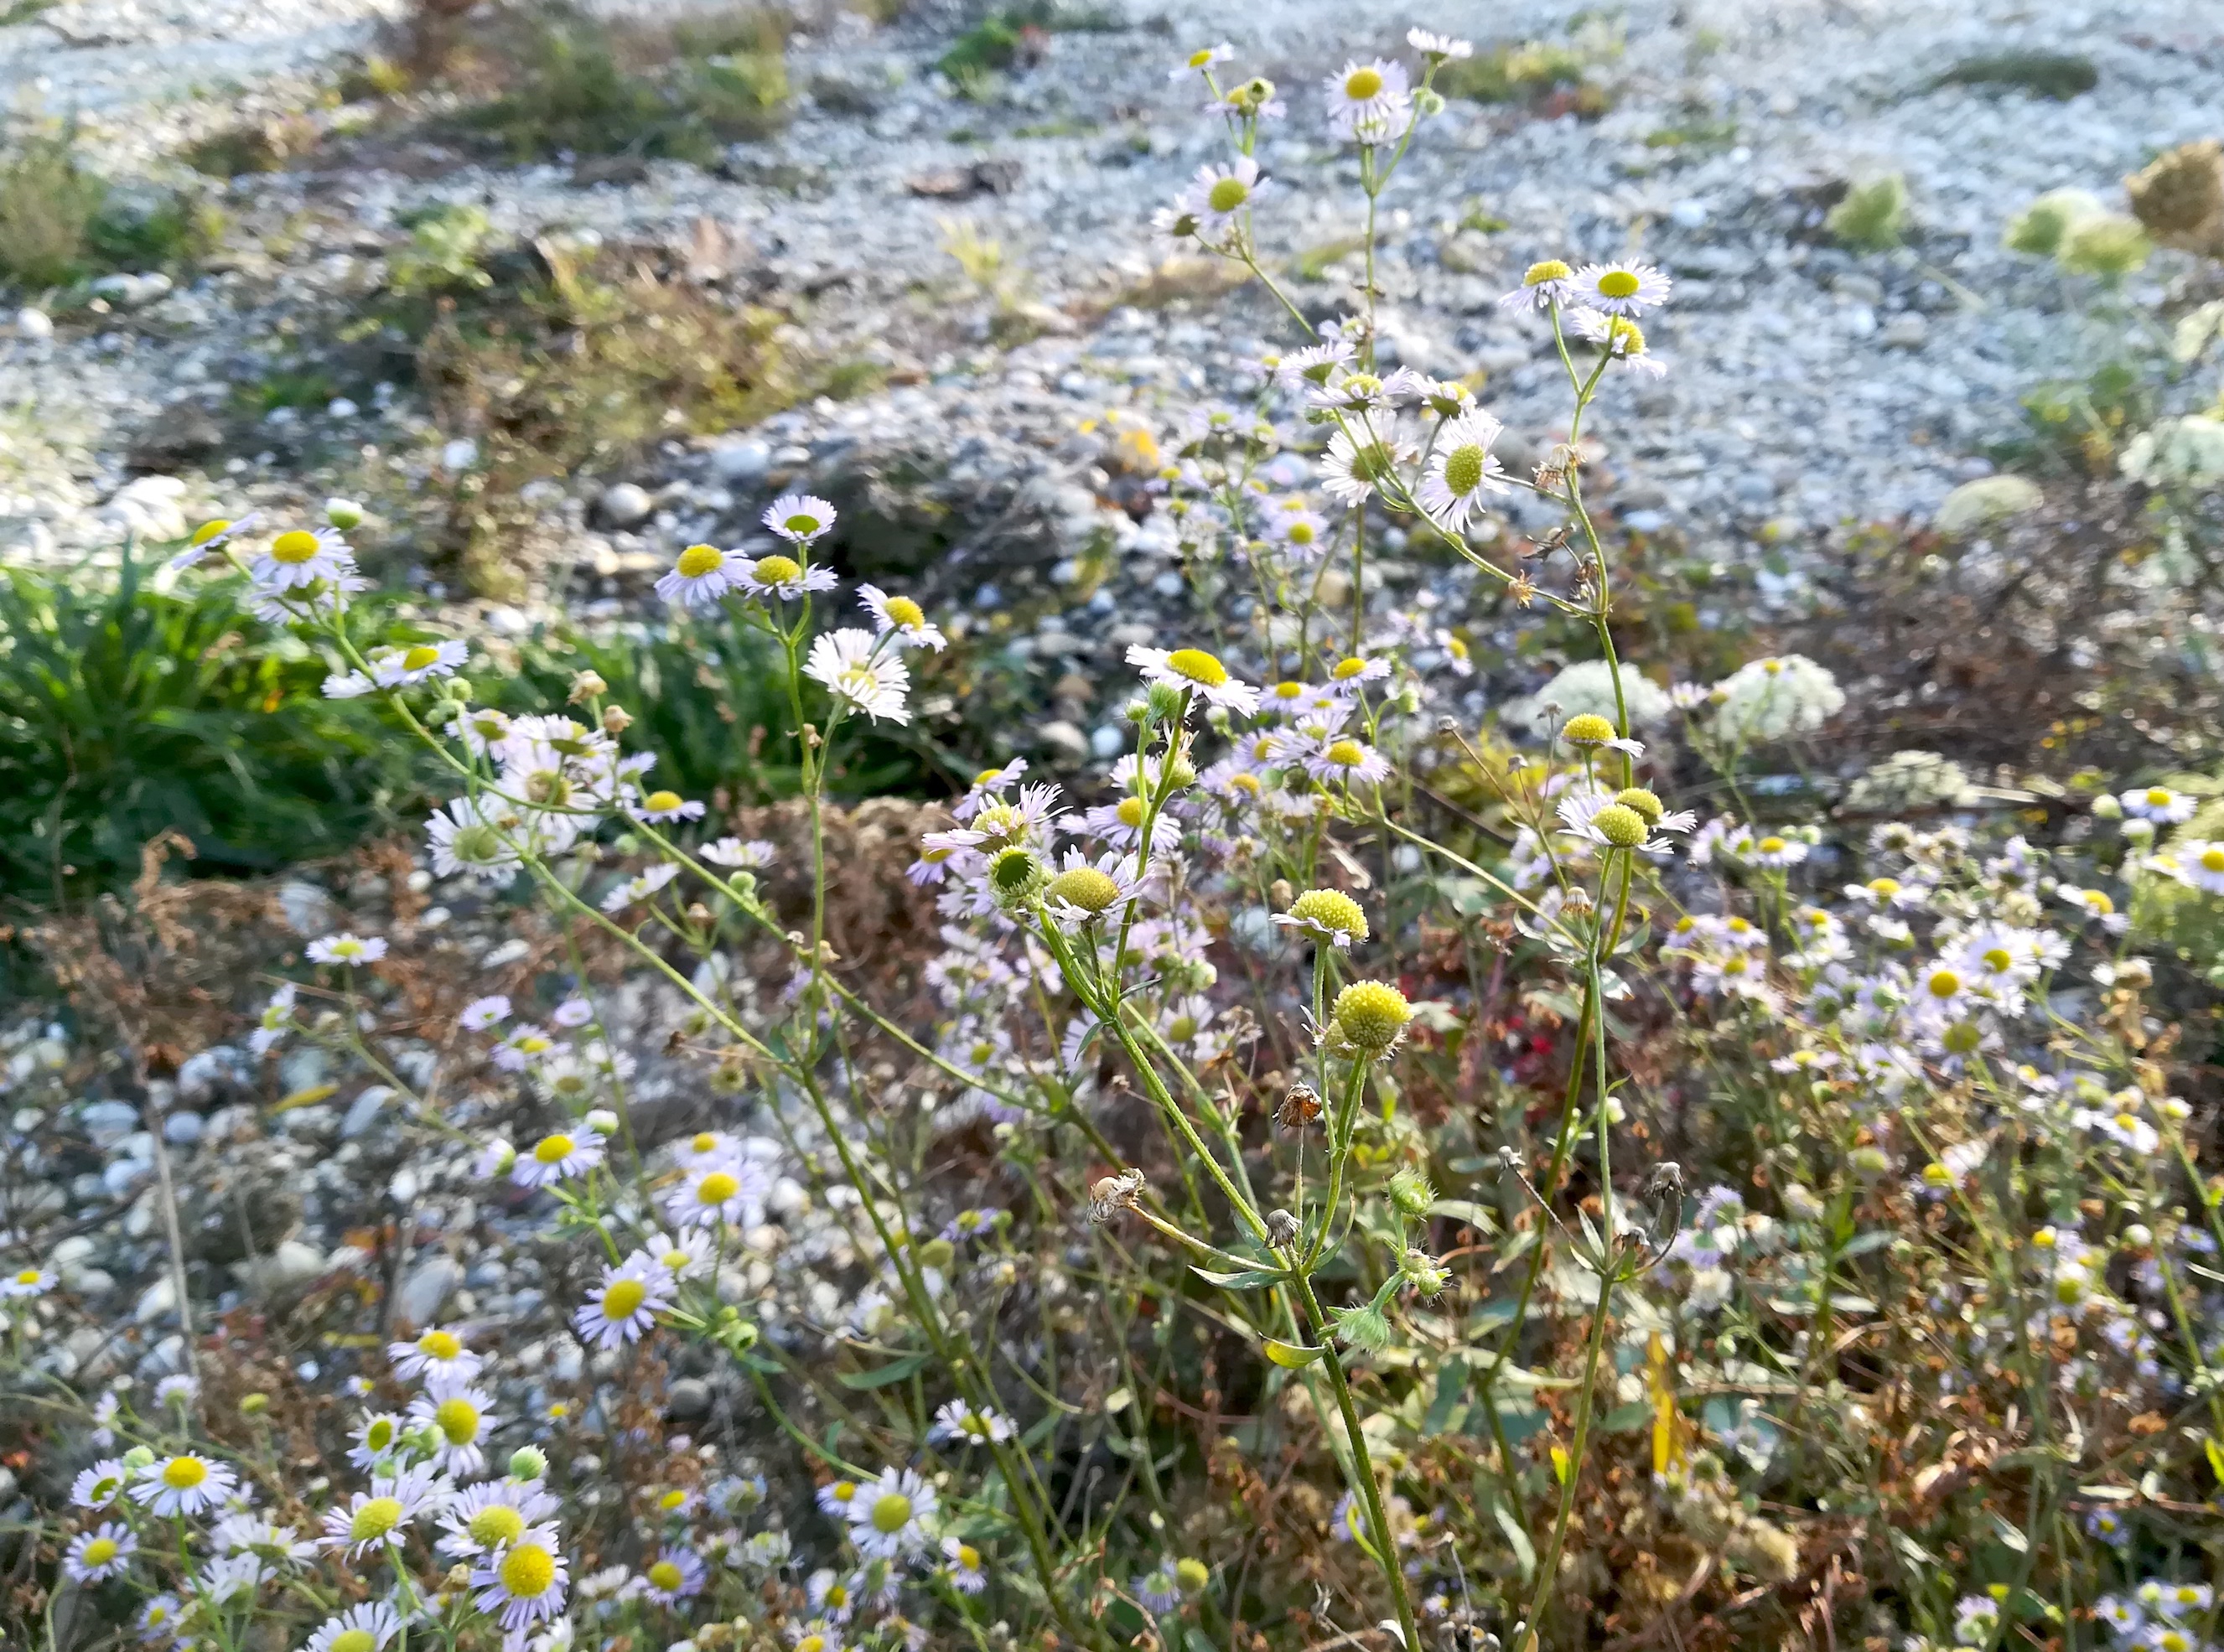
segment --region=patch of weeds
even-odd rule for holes
[[[1678,123],[1647,133],[1643,142],[1650,148],[1690,150],[1697,153],[1716,152],[1734,146],[1740,128],[1736,120],[1731,117],[1710,117],[1703,114],[1696,114]]]
[[[222,232],[223,217],[212,204],[186,192],[121,189],[82,164],[71,132],[66,129],[28,137],[0,161],[0,280],[32,289],[56,287],[114,269],[140,271],[184,267],[207,255]]]
[[[139,869],[141,848],[165,829],[185,832],[207,870],[264,870],[346,847],[419,798],[423,778],[414,754],[394,741],[368,703],[326,700],[320,689],[330,664],[301,640],[259,624],[241,609],[242,580],[194,578],[167,596],[148,589],[144,577],[158,562],[128,552],[115,581],[16,570],[0,572],[0,889],[33,902],[126,883]]]
[[[280,171],[291,161],[311,153],[321,137],[314,122],[298,115],[269,121],[245,122],[223,128],[186,145],[180,151],[180,158],[193,169],[205,175],[224,180]]]
[[[1355,254],[1362,251],[1366,244],[1363,236],[1351,236],[1339,237],[1299,250],[1291,260],[1289,269],[1297,279],[1308,282],[1317,282],[1324,280],[1333,267]]]
[[[410,233],[410,242],[389,261],[387,290],[403,300],[432,299],[485,290],[494,279],[480,261],[492,233],[487,213],[474,205],[442,202],[420,208],[401,220]]]
[[[250,412],[259,416],[282,407],[321,409],[339,393],[334,380],[323,369],[314,366],[290,366],[273,370],[243,392]]]
[[[1065,116],[1050,121],[1022,126],[1015,129],[1012,136],[1020,139],[1090,136],[1102,129],[1098,123],[1078,117]]]
[[[1855,250],[1875,252],[1888,250],[1903,244],[1909,224],[1905,179],[1894,173],[1854,186],[1824,218],[1824,229],[1840,244]]]
[[[2050,382],[2034,388],[2021,398],[2025,431],[1992,446],[1988,454],[2002,470],[2046,475],[2078,474],[2102,479],[2115,475],[2120,446],[2132,434],[2151,426],[2158,413],[2153,383],[2137,364],[2121,361],[2101,365],[2082,381]]]
[[[832,363],[813,379],[809,394],[811,397],[823,395],[837,400],[850,400],[872,394],[887,384],[890,372],[888,363],[866,358],[853,358]]]
[[[1967,58],[1956,63],[1930,83],[1930,89],[1948,85],[1999,87],[2025,91],[2055,101],[2065,101],[2094,89],[2100,77],[2092,60],[2082,55],[2037,51],[2013,51]]]
[[[500,9],[443,73],[479,95],[459,119],[516,158],[624,155],[712,165],[728,142],[763,137],[784,122],[791,99],[781,27],[771,14],[749,8],[666,25],[603,18],[566,5]]]
[[[1565,110],[1594,119],[1611,107],[1611,92],[1595,78],[1595,72],[1619,60],[1624,46],[1621,28],[1608,21],[1594,18],[1578,22],[1565,41],[1530,41],[1499,43],[1469,58],[1448,62],[1440,68],[1435,85],[1446,95],[1480,103],[1565,104]]]
[[[1486,235],[1501,232],[1511,226],[1511,221],[1491,211],[1482,198],[1470,198],[1457,222],[1459,230]]]

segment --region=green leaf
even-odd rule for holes
[[[1526,1580],[1533,1575],[1538,1562],[1533,1545],[1515,1514],[1502,1504],[1493,1503],[1493,1514],[1513,1554],[1523,1579]]]
[[[1994,1534],[2002,1544],[2014,1553],[2020,1554],[2028,1552],[2028,1542],[2022,1530],[1995,1513],[1992,1517]]]
[[[1886,1247],[1899,1236],[1892,1230],[1873,1230],[1858,1235],[1847,1243],[1838,1252],[1840,1259],[1850,1259]]]
[[[856,1390],[870,1390],[888,1386],[907,1379],[922,1369],[928,1363],[928,1353],[920,1351],[869,1371],[839,1373],[837,1379],[844,1387]]]
[[[1649,1402],[1638,1402],[1614,1409],[1601,1418],[1599,1426],[1608,1433],[1631,1433],[1645,1428],[1653,1421],[1656,1409]]]
[[[1462,1199],[1437,1199],[1430,1204],[1426,1213],[1432,1216],[1444,1216],[1461,1221],[1482,1233],[1490,1233],[1497,1231],[1496,1214],[1476,1201]]]
[[[1192,1265],[1191,1271],[1209,1284],[1229,1289],[1248,1289],[1274,1283],[1286,1277],[1286,1273],[1278,1270],[1251,1269],[1229,1271],[1216,1271]]]
[[[1324,1346],[1300,1346],[1273,1339],[1267,1339],[1264,1345],[1266,1355],[1271,1362],[1285,1369],[1301,1369],[1316,1362],[1324,1356],[1326,1351]]]
[[[2216,1439],[2213,1437],[2204,1440],[2204,1448],[2212,1474],[2220,1484],[2224,1484],[2224,1446],[2221,1446]]]
[[[1419,1432],[1425,1437],[1434,1437],[1447,1432],[1452,1416],[1466,1390],[1468,1372],[1463,1362],[1454,1360],[1446,1363],[1438,1374],[1436,1391],[1431,1404],[1420,1424]]]

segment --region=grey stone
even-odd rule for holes
[[[463,1269],[452,1258],[441,1253],[423,1258],[413,1267],[395,1294],[395,1317],[397,1324],[418,1327],[434,1322],[441,1308],[463,1280]]]
[[[1054,719],[1039,726],[1036,732],[1039,744],[1062,755],[1078,760],[1089,758],[1091,751],[1089,737],[1071,722],[1062,719]]]
[[[669,1383],[667,1391],[667,1414],[669,1418],[682,1421],[692,1420],[706,1415],[711,1409],[711,1395],[707,1384],[695,1378],[682,1378]]]
[[[1888,347],[1910,350],[1920,349],[1928,340],[1928,321],[1923,314],[1913,311],[1893,315],[1886,323],[1882,331],[1881,342]]]
[[[771,468],[771,450],[763,441],[750,439],[718,442],[709,451],[711,471],[725,483],[750,484],[761,480]]]
[[[233,1265],[232,1274],[250,1292],[260,1296],[279,1296],[313,1281],[325,1271],[325,1258],[319,1248],[295,1239],[281,1242],[270,1255]]]
[[[622,529],[635,527],[648,519],[654,508],[654,502],[647,490],[635,483],[622,482],[605,489],[597,501],[597,514],[606,526]]]
[[[115,1100],[100,1100],[85,1104],[79,1112],[79,1123],[96,1147],[106,1150],[139,1128],[139,1111],[129,1103]]]
[[[49,316],[42,310],[27,306],[18,310],[14,320],[17,337],[28,342],[41,342],[50,339],[54,334],[54,325]]]
[[[395,1093],[389,1086],[375,1085],[363,1091],[351,1105],[342,1120],[340,1132],[343,1139],[353,1139],[368,1131],[383,1111]]]

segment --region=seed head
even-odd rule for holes
[[[1656,794],[1646,788],[1631,786],[1616,792],[1614,803],[1632,810],[1640,816],[1648,826],[1657,825],[1665,815],[1665,806]]]
[[[1289,917],[1330,934],[1346,934],[1355,940],[1366,940],[1370,933],[1368,920],[1362,906],[1352,898],[1341,891],[1315,888],[1298,895],[1287,910]]]
[[[1298,1083],[1292,1086],[1278,1106],[1276,1115],[1278,1125],[1286,1129],[1300,1129],[1320,1117],[1324,1109],[1320,1095],[1308,1085]]]
[[[1591,712],[1571,717],[1563,728],[1563,737],[1571,744],[1582,746],[1601,746],[1615,738],[1614,726],[1604,716]]]
[[[1090,914],[1101,914],[1111,907],[1120,896],[1119,886],[1109,875],[1093,867],[1084,866],[1067,870],[1051,880],[1045,892],[1052,901],[1061,901]]]
[[[1367,1054],[1380,1054],[1394,1046],[1412,1016],[1410,1004],[1399,989],[1385,982],[1356,982],[1343,988],[1336,999],[1333,1016],[1334,1027],[1349,1044]]]
[[[1644,842],[1648,832],[1647,822],[1636,809],[1617,803],[1607,804],[1592,817],[1592,826],[1608,844],[1619,848],[1633,848]]]

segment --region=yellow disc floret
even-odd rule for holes
[[[1332,1021],[1346,1042],[1360,1050],[1375,1054],[1388,1049],[1395,1043],[1412,1018],[1412,1007],[1401,991],[1387,983],[1369,981],[1353,983],[1340,991],[1334,1007]]]
[[[1289,909],[1289,917],[1330,934],[1348,935],[1354,940],[1366,940],[1370,933],[1368,919],[1359,903],[1342,891],[1313,888],[1298,895]]]
[[[1177,675],[1208,688],[1218,688],[1229,681],[1229,674],[1218,658],[1205,651],[1191,647],[1172,652],[1166,659],[1166,667]]]
[[[1602,745],[1616,737],[1614,726],[1604,716],[1593,713],[1584,713],[1570,718],[1563,729],[1564,737],[1573,745]]]
[[[512,1548],[503,1559],[496,1572],[504,1591],[514,1598],[530,1599],[544,1594],[554,1582],[555,1560],[547,1548],[538,1543],[521,1543]]]
[[[725,552],[708,544],[695,544],[686,548],[679,555],[675,564],[677,572],[685,578],[698,578],[721,569],[726,560]]]

